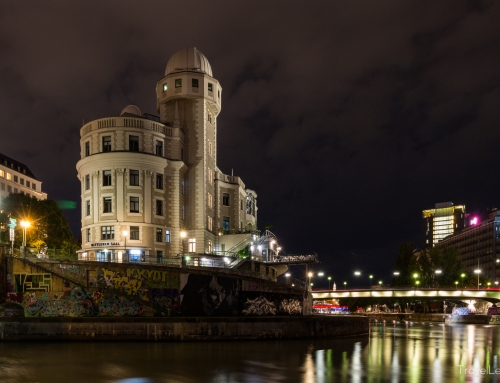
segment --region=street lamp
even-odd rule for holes
[[[319,272],[318,275],[318,276],[322,277],[320,276],[324,276],[324,273],[323,272]]]
[[[416,281],[418,277],[418,275],[419,274],[415,273],[414,272],[413,277],[415,280]]]
[[[353,273],[357,276],[360,276],[361,274],[361,272],[360,271],[356,271]]]
[[[476,269],[475,271],[474,269],[474,273],[478,274],[477,275],[477,281],[478,279],[477,285],[477,289],[479,289],[479,284],[480,286],[479,279],[479,275],[481,272],[481,270],[480,269]]]
[[[420,281],[417,280],[416,282],[416,286],[418,289],[418,286],[420,282]]]
[[[372,281],[373,275],[369,275],[370,283],[370,290],[372,286]]]
[[[308,272],[307,277],[308,275],[308,282],[309,284],[312,276],[313,278],[313,273],[312,272]]]
[[[463,287],[463,280],[465,276],[465,273],[461,273],[462,289]]]
[[[291,275],[290,273],[286,273],[285,275],[287,279],[287,284],[289,284],[289,279]]]
[[[346,289],[347,282],[344,282],[344,289]]]
[[[327,280],[328,279],[329,286],[329,290],[330,290],[331,278],[332,280],[331,276],[328,276]]]
[[[455,281],[456,288],[457,290],[458,282],[458,281]]]
[[[29,221],[24,221],[24,220],[20,223],[23,228],[23,239],[22,246],[25,247],[26,245],[26,229],[31,226]]]
[[[378,282],[380,286],[381,287],[382,287],[382,283],[384,282],[380,281]]]

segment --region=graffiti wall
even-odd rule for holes
[[[303,300],[301,296],[288,294],[278,294],[262,292],[240,292],[240,300],[241,314],[246,316],[251,315],[255,315],[259,316],[266,315],[302,315],[302,304]]]
[[[88,287],[72,287],[64,288],[60,281],[54,282],[53,277],[50,273],[28,273],[22,272],[14,273],[7,295],[9,301],[19,303],[24,307],[26,316],[52,317],[57,316],[81,317],[86,316],[238,316],[283,315],[298,315],[302,313],[303,300],[300,295],[282,293],[282,287],[277,286],[273,292],[273,286],[268,283],[212,275],[192,274],[183,274],[176,270],[172,271],[129,267],[121,265],[100,267],[88,271]]]

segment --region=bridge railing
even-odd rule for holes
[[[287,263],[292,262],[311,261],[315,261],[319,260],[317,254],[311,254],[307,255],[275,255],[271,256],[268,262],[272,262]]]

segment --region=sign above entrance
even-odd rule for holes
[[[112,246],[121,246],[123,245],[119,242],[102,242],[100,243],[93,243],[92,242],[91,247],[95,247]]]

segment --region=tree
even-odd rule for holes
[[[59,249],[63,248],[65,242],[69,243],[73,243],[73,236],[66,218],[63,214],[57,203],[53,200],[39,200],[34,197],[19,193],[11,194],[3,200],[3,213],[0,217],[0,220],[4,226],[10,217],[17,219],[17,223],[14,246],[21,246],[22,238],[22,228],[19,223],[23,220],[30,222],[30,226],[26,231],[26,243],[38,247],[42,246],[43,241],[48,248],[55,248]],[[1,234],[3,242],[8,243],[9,237],[8,230]]]

